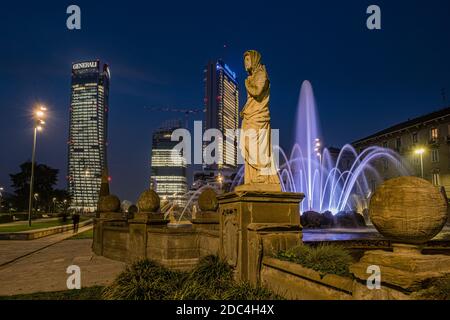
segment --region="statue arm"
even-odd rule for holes
[[[252,97],[259,97],[265,88],[268,80],[266,75],[265,72],[259,72],[255,74],[254,79],[247,78],[245,82],[246,87],[247,91]]]

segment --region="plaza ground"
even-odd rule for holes
[[[123,269],[126,264],[93,254],[91,250],[92,239],[84,238],[82,234],[76,239],[70,239],[73,235],[72,231],[31,241],[18,241],[4,240],[0,241],[0,296],[4,296],[54,291],[67,290],[66,282],[69,275],[65,272],[69,265],[78,265],[81,270],[81,287],[103,286],[109,284]],[[92,226],[87,226],[80,229],[80,233],[91,230]]]

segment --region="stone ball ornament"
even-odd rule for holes
[[[378,187],[370,199],[369,208],[369,215],[372,222],[375,227],[383,236],[396,242],[411,244],[421,244],[426,242],[431,239],[439,233],[445,225],[447,218],[447,202],[438,187],[433,186],[431,183],[421,178],[420,177],[400,177],[388,180]]]
[[[105,195],[107,196],[102,196],[99,198],[98,205],[98,211],[101,212],[118,212],[120,209],[120,205],[121,207],[120,201],[118,197],[114,195]]]
[[[160,199],[157,193],[153,190],[146,190],[140,194],[137,204],[139,211],[140,212],[156,212],[160,207]]]
[[[202,211],[216,211],[218,208],[218,204],[217,195],[215,191],[211,188],[206,188],[200,195],[198,199],[198,203],[199,207]]]

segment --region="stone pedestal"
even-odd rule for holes
[[[210,230],[218,230],[219,228],[219,213],[216,211],[201,211],[196,214],[196,218],[192,219],[192,223],[194,224],[195,228],[205,230],[203,229]]]
[[[162,213],[141,212],[135,214],[133,219],[128,220],[129,226],[129,245],[128,260],[133,261],[147,257],[146,252],[148,237],[148,228],[151,226],[163,226],[167,224],[170,220],[165,219]]]
[[[396,288],[404,292],[413,292],[421,289],[423,284],[428,280],[441,277],[450,274],[450,257],[445,255],[424,255],[418,246],[403,244],[393,244],[394,252],[388,252],[379,250],[366,252],[359,262],[350,267],[350,271],[359,279],[364,282],[368,279],[367,267],[373,265],[379,266],[381,274],[381,284],[392,288]]]
[[[118,212],[98,212],[98,218],[94,218],[93,235],[92,249],[95,254],[99,255],[103,255],[103,232],[105,224],[112,222],[122,222],[126,221],[123,218],[122,213]]]
[[[141,212],[134,214],[134,219],[130,220],[130,222],[139,223],[141,223],[153,225],[166,225],[169,221],[169,220],[165,218],[163,213],[142,212]]]
[[[269,255],[279,250],[283,250],[301,244],[302,237],[299,210],[299,204],[304,197],[303,193],[293,193],[243,189],[237,191],[218,196],[219,204],[220,233],[219,253],[235,270],[235,280],[245,280],[254,283],[259,282],[261,264],[263,255]]]

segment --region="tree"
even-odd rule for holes
[[[34,183],[33,191],[37,196],[32,198],[35,203],[34,207],[48,210],[52,205],[55,191],[54,188],[57,182],[58,169],[54,169],[44,164],[35,164]],[[26,162],[20,165],[21,171],[15,174],[10,174],[10,176],[15,194],[14,200],[16,207],[20,210],[26,210],[28,207],[31,170],[31,162]]]

